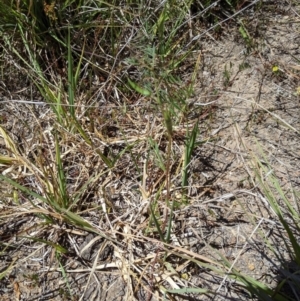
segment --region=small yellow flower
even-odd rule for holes
[[[181,278],[185,280],[188,280],[190,278],[188,274],[187,273],[183,273],[182,275],[181,273]]]

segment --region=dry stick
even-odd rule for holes
[[[218,293],[226,281],[228,277],[228,276],[231,272],[231,271],[234,267],[234,266],[240,257],[240,256],[245,249],[252,237],[260,226],[261,224],[264,220],[264,218],[262,218],[259,222],[258,224],[252,232],[249,238],[245,243],[243,247],[238,254],[233,262],[231,266],[227,272],[225,277],[223,279],[220,285],[217,290]]]
[[[108,105],[110,106],[105,106],[101,104],[101,106],[97,105],[92,105],[72,104],[67,104],[61,103],[59,104],[55,102],[46,102],[35,100],[30,100],[32,101],[26,100],[22,100],[14,99],[6,100],[0,99],[0,104],[5,103],[13,103],[27,104],[42,105],[57,105],[67,107],[75,107],[94,108],[118,108],[121,106],[114,106]],[[140,103],[142,104],[131,104],[125,105],[128,107],[135,107],[144,106],[144,103]]]

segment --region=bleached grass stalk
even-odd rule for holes
[[[216,289],[217,294],[221,289],[227,280],[229,274],[230,274],[238,260],[239,260],[241,255],[244,251],[246,248],[248,244],[248,242],[246,242],[238,253],[235,259],[232,263],[229,269],[226,273],[226,274],[217,290]],[[251,241],[252,237],[256,232],[259,228],[260,226],[263,221],[263,219],[261,219],[250,235],[248,239],[248,241]]]

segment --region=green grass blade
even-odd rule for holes
[[[132,81],[128,78],[128,82],[129,86],[137,92],[144,96],[149,96],[151,95],[151,91],[145,88],[140,87],[139,85]]]
[[[63,166],[61,158],[61,154],[59,144],[57,137],[57,134],[55,134],[55,145],[56,155],[55,153],[56,158],[56,162],[58,174],[58,181],[60,198],[62,203],[61,205],[63,208],[67,208],[69,206],[68,195],[67,191],[66,178],[64,173]]]
[[[56,252],[56,257],[58,261],[62,274],[63,277],[67,286],[69,294],[69,296],[72,296],[72,292],[70,284],[68,280],[66,271],[65,271],[64,267],[61,262],[60,257],[61,257],[59,252]]]
[[[75,94],[75,83],[73,71],[73,61],[71,45],[70,31],[70,27],[68,27],[68,51],[68,101],[70,106],[69,109],[71,116],[73,116],[75,119],[75,109],[74,105],[75,101],[74,102]]]
[[[165,242],[165,239],[160,226],[159,222],[156,217],[152,207],[154,205],[150,204],[150,206],[151,216],[154,222],[156,228],[159,234],[161,241]]]
[[[40,242],[52,247],[53,248],[58,252],[61,253],[65,254],[69,251],[68,250],[60,245],[44,239],[36,238],[38,237],[26,236],[21,237],[24,238],[35,241]]]
[[[0,178],[17,189],[35,198],[36,198],[45,203],[47,203],[47,199],[38,194],[23,186],[19,184],[13,180],[1,174],[0,173]],[[32,205],[35,206],[34,203],[31,202]]]
[[[61,211],[64,215],[65,220],[69,223],[71,223],[75,225],[80,227],[80,228],[89,230],[93,229],[92,225],[91,225],[78,215],[70,211],[63,208],[62,207]]]
[[[172,202],[172,203],[169,216],[166,232],[165,241],[168,243],[170,243],[171,234],[172,230],[173,216],[173,212],[175,204],[175,200],[170,201]]]
[[[188,165],[190,164],[192,156],[192,153],[195,147],[196,143],[197,136],[198,132],[198,121],[197,121],[193,128],[191,133],[187,135],[187,142],[186,142],[184,158],[182,174],[182,186],[183,188],[187,186],[188,184]]]
[[[166,171],[166,167],[164,161],[165,161],[161,154],[161,153],[158,146],[157,142],[150,137],[149,139],[149,143],[154,152],[155,157],[158,165],[164,172]]]

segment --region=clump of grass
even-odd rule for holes
[[[179,69],[191,53],[191,49],[183,49],[188,40],[188,35],[182,35],[186,18],[191,2],[178,3],[170,0],[161,6],[155,3],[147,7],[147,14],[143,11],[145,3],[122,2],[114,1],[108,4],[89,1],[79,4],[72,2],[24,2],[20,5],[3,2],[2,13],[6,10],[10,11],[11,24],[16,24],[1,34],[2,42],[13,55],[15,65],[28,76],[52,111],[45,121],[37,121],[26,128],[35,137],[30,144],[22,140],[25,149],[20,151],[18,146],[3,128],[2,135],[6,143],[5,153],[1,161],[6,165],[1,180],[12,186],[16,206],[25,200],[28,213],[33,214],[44,223],[54,226],[63,224],[67,227],[74,226],[80,229],[106,236],[103,232],[92,224],[85,212],[98,209],[109,224],[108,212],[114,207],[107,194],[102,193],[106,186],[105,175],[117,173],[121,178],[126,176],[120,171],[122,157],[129,156],[135,164],[130,172],[140,178],[141,172],[140,159],[135,157],[136,149],[141,147],[144,141],[135,134],[128,134],[128,129],[124,128],[124,121],[134,115],[129,102],[139,105],[140,99],[144,102],[148,102],[149,106],[141,109],[149,112],[157,121],[158,128],[153,130],[153,145],[156,145],[156,154],[165,168],[158,191],[145,191],[151,195],[157,192],[157,218],[153,216],[161,232],[161,237],[166,243],[170,242],[172,219],[171,172],[173,161],[179,159],[172,149],[177,127],[181,127],[180,120],[189,114],[187,100],[191,93],[192,82],[186,87],[181,78]],[[71,177],[74,183],[70,184],[70,168],[77,164],[80,176],[88,162],[76,162],[73,158],[84,155],[87,161],[97,162],[97,170],[90,169],[89,176],[84,176],[84,181]],[[45,244],[59,253],[65,253],[70,251],[60,243],[36,236],[32,239],[37,243]],[[104,203],[97,202],[88,206],[84,195],[90,190],[103,196]],[[111,117],[103,120],[101,115],[95,115],[92,107]],[[18,167],[25,173],[21,181],[15,173]],[[119,140],[124,147],[120,149],[114,147],[114,140]],[[116,110],[109,111],[105,109],[109,104],[116,106]],[[113,128],[118,129],[116,133],[102,130],[104,126],[108,129]],[[166,151],[160,151],[162,141],[166,146]],[[35,144],[47,148],[41,151],[37,149]],[[168,190],[165,198],[160,192],[164,189]],[[2,28],[7,27],[8,21],[3,20]],[[156,132],[159,128],[163,129],[158,138]],[[143,27],[138,31],[137,23]],[[62,269],[64,278],[66,279],[64,267]],[[188,155],[185,165],[192,156]],[[184,184],[188,184],[186,174]],[[102,112],[101,103],[105,106]],[[145,133],[146,140],[149,134]],[[138,127],[143,125],[139,122]]]
[[[72,288],[67,277],[68,271],[64,256],[76,254],[81,257],[72,235],[79,230],[92,233],[110,242],[114,249],[114,263],[98,265],[99,252],[90,269],[90,278],[97,269],[118,268],[128,284],[133,279],[151,295],[156,291],[165,296],[196,294],[214,295],[211,289],[195,287],[180,275],[174,267],[192,263],[219,276],[228,275],[242,283],[247,290],[259,296],[271,296],[271,291],[262,284],[230,268],[230,263],[223,258],[223,264],[177,245],[173,233],[175,206],[182,207],[189,203],[187,189],[190,177],[189,170],[195,149],[199,146],[199,120],[189,120],[191,114],[200,109],[190,105],[199,64],[194,53],[196,43],[192,38],[191,22],[195,1],[122,1],[101,2],[87,1],[27,1],[13,3],[4,0],[0,5],[1,23],[1,42],[11,54],[14,65],[34,83],[36,91],[50,109],[40,121],[36,116],[31,124],[27,123],[28,136],[11,133],[1,127],[1,136],[4,142],[0,178],[6,190],[5,206],[12,206],[17,216],[29,216],[33,214],[40,225],[36,233],[32,224],[28,226],[26,240],[46,246],[55,253],[66,288],[61,290],[72,296]],[[227,17],[227,11],[234,13],[244,5],[244,1],[219,1],[222,8],[221,13]],[[210,0],[199,4],[216,24],[220,20]],[[183,76],[187,59],[192,61],[191,80],[184,81]],[[287,223],[283,226],[288,233],[298,261],[299,249]],[[107,191],[109,187],[112,191],[117,187],[120,196],[116,202]],[[56,239],[49,238],[44,233],[50,230],[57,231]],[[17,263],[13,262],[0,276],[5,277]],[[133,247],[143,243],[143,249],[138,257]],[[0,218],[9,224],[12,215],[5,213]],[[160,270],[153,274],[154,267],[160,263]],[[57,237],[62,233],[69,243]],[[180,179],[178,186],[174,186],[176,177]],[[281,211],[276,210],[278,217],[282,217]],[[274,208],[278,207],[270,195]],[[180,191],[178,198],[173,191]]]
[[[270,297],[273,300],[295,300],[299,298],[299,294],[298,289],[300,285],[300,279],[299,275],[300,269],[300,250],[299,237],[300,231],[299,222],[300,218],[299,209],[299,197],[296,190],[292,189],[290,196],[288,196],[286,192],[284,192],[274,172],[272,167],[261,148],[259,147],[260,154],[252,154],[253,157],[255,177],[261,190],[269,205],[274,215],[286,234],[281,236],[285,246],[287,248],[289,258],[285,258],[277,249],[273,242],[267,238],[267,244],[280,264],[278,283],[276,289],[266,289],[268,288],[254,290],[251,286],[248,290],[253,289],[253,292],[263,300],[269,300]],[[259,282],[255,282],[255,284],[260,284]]]

